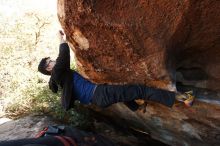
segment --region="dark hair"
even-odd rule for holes
[[[49,57],[45,57],[44,59],[43,57],[38,66],[38,71],[45,75],[51,75],[51,72],[46,70],[47,64],[47,60],[51,58]]]

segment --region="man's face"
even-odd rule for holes
[[[46,70],[51,72],[56,63],[56,61],[54,61],[49,58],[46,60]]]

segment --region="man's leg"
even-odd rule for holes
[[[155,88],[143,86],[144,85],[139,85],[139,88],[141,88],[141,93],[142,91],[141,95],[142,95],[141,99],[149,100],[152,101],[157,102],[169,107],[172,107],[175,101],[175,97],[176,93],[174,92],[169,91]]]
[[[119,102],[126,102],[131,101],[137,99],[141,99],[153,101],[158,102],[167,106],[172,107],[173,103],[174,105],[175,98],[175,94],[176,93],[163,90],[152,88],[147,87],[142,85],[98,85],[95,91],[92,102],[97,105],[102,107],[106,107],[112,104]]]

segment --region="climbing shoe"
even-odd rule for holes
[[[189,92],[181,93],[176,93],[176,100],[182,102],[187,106],[189,107],[193,105],[194,99],[195,98],[192,94],[194,93],[191,91],[187,91]]]
[[[189,92],[185,92],[185,94],[187,97],[187,99],[183,101],[185,105],[189,107],[193,105],[194,99],[195,97],[191,94],[194,92],[190,91]]]

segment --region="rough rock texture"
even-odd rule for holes
[[[49,125],[57,125],[57,123],[53,121],[54,120],[50,118],[45,116],[28,116],[14,121],[10,119],[4,118],[0,118],[0,141],[11,140],[21,139],[26,138],[34,138],[41,130]]]
[[[147,1],[139,0],[134,1],[118,0],[59,0],[58,5],[58,13],[59,19],[66,33],[74,51],[78,62],[78,67],[84,76],[95,82],[103,83],[142,83],[157,87],[166,88],[175,80],[175,76],[176,70],[186,74],[185,77],[193,74],[189,81],[198,81],[203,82],[196,86],[214,89],[220,89],[220,35],[220,2],[215,0],[182,0],[178,1],[174,0],[159,0],[155,1],[145,0]],[[195,70],[202,73],[201,77],[197,78]]]
[[[213,144],[219,145],[220,125],[220,95],[218,91],[220,90],[220,1],[216,0],[159,0],[155,1],[149,0],[137,0],[133,1],[125,0],[58,0],[58,17],[65,32],[70,45],[76,56],[78,68],[82,75],[94,82],[101,83],[123,84],[126,83],[140,83],[155,87],[162,88],[169,90],[175,90],[175,86],[176,82],[187,87],[187,89],[195,88],[201,100],[208,103],[198,101],[192,109],[185,109],[181,106],[171,110],[164,107],[153,104],[149,107],[148,112],[144,114],[138,112],[134,113],[127,111],[124,106],[119,104],[115,107],[108,109],[109,113],[114,113],[132,125],[138,124],[140,128],[145,129],[149,132],[156,138],[173,145],[189,145],[202,144],[206,145]]]
[[[6,118],[0,118],[0,145],[3,146],[2,141],[6,141],[24,139],[33,138],[43,129],[48,126],[65,125],[69,127],[69,126],[63,123],[66,123],[64,122],[55,122],[55,119],[51,118],[47,116],[26,116],[28,117],[23,117],[19,119],[15,120],[10,119]],[[155,145],[166,146],[166,145],[158,141],[156,141],[152,139],[148,136],[147,138],[143,138],[137,137],[133,135],[129,134],[124,131],[120,129],[117,129],[111,124],[99,121],[95,121],[93,129],[93,132],[85,131],[80,130],[71,126],[70,127],[73,130],[70,134],[69,131],[67,135],[72,134],[70,135],[78,139],[79,143],[82,142],[83,137],[87,137],[93,135],[102,135],[98,137],[98,141],[101,143],[110,144],[109,139],[113,142],[118,146],[128,146],[145,145],[143,144],[147,143],[150,145]]]
[[[110,117],[113,122],[117,123],[123,127],[125,127],[139,131],[142,133],[146,133],[150,134],[152,138],[159,140],[169,145],[180,146],[209,146],[211,145],[216,146],[220,146],[220,107],[218,106],[211,105],[200,102],[196,102],[193,108],[187,108],[177,104],[174,108],[170,109],[161,105],[153,103],[149,103],[144,113],[142,109],[135,112],[131,112],[125,105],[121,104],[116,104],[106,109],[102,109],[102,110],[95,108],[99,112],[101,111],[103,115]]]

